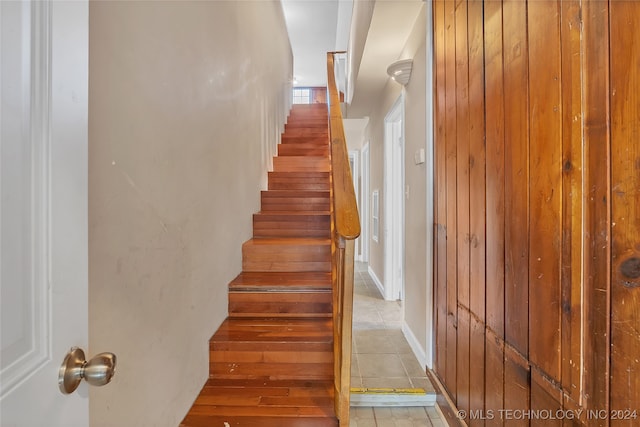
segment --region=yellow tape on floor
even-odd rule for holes
[[[351,393],[356,394],[402,394],[417,395],[426,394],[425,390],[421,388],[351,388]]]

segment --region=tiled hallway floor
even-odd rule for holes
[[[355,280],[352,369],[352,387],[383,388],[423,388],[427,393],[434,392],[433,387],[414,355],[401,330],[403,313],[401,303],[397,301],[385,301],[368,272],[366,263],[355,263]],[[442,427],[446,424],[435,407],[353,407],[351,411],[351,427]]]

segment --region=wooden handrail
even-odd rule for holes
[[[331,142],[332,151],[337,150],[337,156],[332,156],[332,173],[335,192],[334,196],[336,232],[339,235],[348,240],[356,239],[360,233],[360,224],[355,193],[349,161],[341,109],[340,104],[340,98],[335,79],[334,66],[334,54],[343,52],[329,52],[327,55],[328,89],[329,94],[328,98]]]
[[[349,426],[352,329],[355,239],[360,235],[360,222],[350,166],[340,105],[340,98],[335,79],[334,62],[334,52],[328,52],[327,57],[329,121],[331,146],[332,218],[333,294],[334,348],[334,384],[335,412],[341,426]]]

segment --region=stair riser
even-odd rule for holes
[[[264,289],[271,290],[276,289],[304,289],[305,291],[330,292],[332,288],[331,274],[327,273],[252,273],[244,272],[240,274],[228,285],[231,292],[244,292],[248,291],[259,292]]]
[[[245,244],[242,249],[243,259],[243,271],[331,271],[331,267],[330,244],[317,245],[289,244],[249,245]]]
[[[330,202],[328,197],[285,197],[281,195],[271,195],[263,191],[261,203],[261,207],[262,211],[270,212],[271,211],[306,211],[310,212],[321,211],[330,211]]]
[[[282,135],[285,137],[293,137],[309,139],[314,139],[312,140],[323,138],[327,140],[329,135],[328,131],[320,129],[297,128],[293,128],[288,130]]]
[[[257,317],[262,316],[285,317],[327,317],[332,315],[332,294],[327,292],[230,292],[229,297],[229,313],[230,317]]]
[[[254,227],[254,237],[257,238],[284,237],[293,237],[330,238],[330,230],[325,230],[305,229],[300,227],[294,228],[285,228],[287,227],[278,225],[278,228],[272,228],[262,229]]]
[[[328,157],[319,157],[289,156],[273,157],[273,170],[276,172],[330,172],[330,163]]]
[[[253,222],[254,237],[321,237],[330,238],[330,220],[329,215],[324,215],[299,217],[283,215],[277,215],[255,214]]]
[[[331,271],[331,265],[330,261],[322,262],[318,261],[314,262],[310,261],[303,261],[299,262],[286,260],[268,260],[260,261],[248,260],[243,262],[243,270],[251,272],[268,271],[279,271],[283,272],[290,271],[295,272],[318,271],[322,271],[327,272]]]
[[[210,354],[210,361],[214,363],[299,363],[304,364],[333,363],[333,356],[332,352],[301,352],[297,353],[291,352],[276,352],[254,351],[212,351]]]
[[[329,147],[324,145],[320,146],[315,144],[278,144],[278,155],[281,156],[329,156]]]
[[[285,145],[291,145],[289,144],[300,145],[314,145],[323,146],[329,147],[329,140],[328,136],[324,136],[308,137],[283,134],[281,137],[281,143]]]
[[[329,191],[330,187],[329,179],[323,180],[317,180],[313,179],[305,180],[299,180],[295,181],[284,179],[269,179],[268,186],[268,190],[278,190],[301,191]]]
[[[328,123],[327,119],[315,119],[301,118],[295,117],[286,124],[285,125],[285,130],[294,129],[314,129],[324,130],[328,128]]]

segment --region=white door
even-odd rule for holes
[[[384,264],[385,268],[384,275],[385,280],[384,287],[386,300],[402,300],[404,289],[404,199],[405,195],[404,188],[404,127],[403,122],[404,110],[404,103],[402,95],[396,102],[385,118],[385,127],[384,180],[385,184],[384,203]]]
[[[1,347],[0,370],[0,425],[26,427],[88,426],[88,391],[84,382],[74,394],[64,395],[58,389],[58,369],[71,346],[88,347],[87,176],[88,60],[88,5],[87,1],[15,2],[0,1],[1,83],[0,150],[0,261]]]

